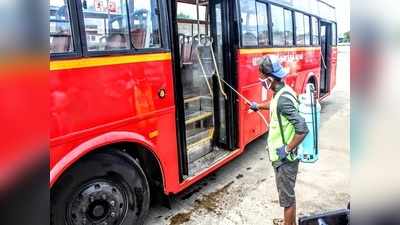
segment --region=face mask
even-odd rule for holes
[[[263,87],[267,89],[268,91],[271,87],[272,83],[271,79],[265,78],[267,79],[259,79]]]

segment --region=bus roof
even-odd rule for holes
[[[336,21],[336,9],[334,6],[333,0],[267,0],[270,2],[274,3],[302,11],[308,13],[312,14],[321,18],[326,19],[332,21]]]

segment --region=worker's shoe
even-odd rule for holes
[[[273,225],[284,225],[284,223],[283,219],[273,219]]]

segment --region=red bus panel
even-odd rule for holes
[[[175,120],[176,116],[175,111],[174,93],[171,57],[170,53],[157,54],[96,58],[56,61],[51,62],[50,88],[51,150],[50,164],[51,170],[51,185],[65,169],[85,154],[96,148],[109,144],[123,141],[140,143],[145,146],[155,154],[162,168],[169,168],[164,171],[166,187],[177,186],[179,179]],[[158,96],[163,89],[166,93],[164,97]]]

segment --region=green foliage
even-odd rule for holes
[[[344,42],[350,42],[350,31],[348,31],[344,33]]]
[[[191,18],[190,15],[185,14],[183,13],[179,13],[178,15],[177,13],[177,18],[180,19],[190,19]]]

